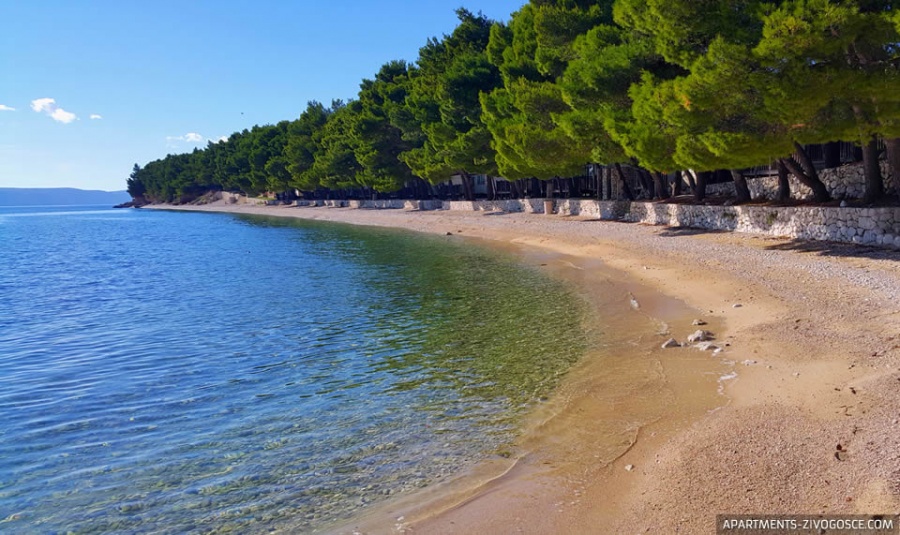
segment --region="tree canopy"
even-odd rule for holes
[[[466,196],[472,198],[471,174],[498,175],[510,180],[581,175],[587,163],[626,164],[650,172],[733,170],[737,186],[741,169],[779,162],[815,191],[818,200],[828,200],[828,193],[805,154],[803,145],[847,140],[861,147],[867,180],[866,201],[879,199],[884,187],[878,163],[880,138],[900,149],[900,15],[887,0],[531,0],[502,22],[462,9],[456,11],[458,22],[452,33],[427,40],[414,62],[388,61],[369,79],[362,80],[357,96],[327,106],[313,101],[294,119],[249,128],[190,153],[171,155],[133,168],[127,182],[130,193],[153,200],[178,201],[217,189],[249,193],[348,189],[390,193],[421,179],[437,184],[461,175]]]

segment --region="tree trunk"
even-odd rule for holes
[[[751,194],[745,177],[741,171],[732,169],[731,172],[732,177],[734,181],[736,194],[736,203],[746,203],[751,201]]]
[[[794,142],[795,154],[801,165],[797,166],[797,160],[791,157],[782,159],[787,168],[805,185],[813,190],[814,200],[817,202],[827,202],[832,199],[824,183],[822,183],[815,168],[806,151],[797,141]]]
[[[691,170],[686,170],[685,174],[687,178],[688,186],[692,193],[696,192],[697,186],[695,180],[695,173]]]
[[[680,170],[675,172],[675,179],[672,188],[672,195],[676,197],[682,195],[683,183],[682,177],[682,173]]]
[[[700,172],[696,174],[695,180],[694,197],[696,202],[700,202],[704,201],[706,194],[706,188],[709,176],[711,175],[711,172]]]
[[[817,170],[816,170],[812,161],[809,157],[808,153],[804,147],[794,140],[794,144],[796,160],[801,164],[802,168],[808,176],[813,176],[818,178]]]
[[[654,177],[652,173],[645,169],[641,169],[641,172],[645,179],[648,186],[649,199],[655,199],[660,198],[660,194],[657,189],[657,185]]]
[[[622,191],[626,198],[630,201],[634,201],[635,199],[634,195],[627,181],[623,171],[620,164],[616,162],[615,167],[620,183],[622,187]]]
[[[465,200],[470,201],[475,201],[473,182],[471,175],[467,172],[463,171],[461,173],[463,189]]]
[[[819,179],[817,175],[811,176],[806,173],[798,162],[791,157],[787,157],[779,160],[800,182],[811,189],[813,193],[813,199],[817,202],[827,202],[831,200],[831,196],[826,187]]]
[[[878,147],[877,138],[873,135],[863,146],[863,164],[865,179],[865,191],[863,201],[867,204],[873,203],[883,197],[884,191],[884,187],[878,157],[879,152]]]
[[[824,165],[826,169],[838,167],[841,165],[840,152],[840,142],[830,142],[823,145]]]
[[[776,200],[782,202],[790,201],[790,185],[787,168],[781,160],[777,160],[776,164],[778,172],[778,186]]]
[[[609,167],[605,167],[605,187],[606,197],[605,195],[606,200],[612,200],[612,171]]]
[[[638,177],[641,184],[642,190],[642,197],[645,197],[651,200],[654,196],[653,185],[648,173],[642,168],[638,168],[637,171]]]
[[[486,175],[485,179],[486,183],[487,199],[493,202],[496,198],[496,189],[493,176]]]
[[[665,199],[669,198],[669,190],[667,187],[667,175],[659,172],[654,172],[653,175],[655,182],[655,188],[657,195],[659,199]]]
[[[895,194],[900,196],[900,138],[885,139],[885,141],[887,152],[887,159],[889,166],[889,170]]]

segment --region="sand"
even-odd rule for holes
[[[399,228],[488,241],[493,244],[551,255],[543,268],[574,283],[611,325],[619,360],[589,354],[571,371],[555,396],[531,418],[513,458],[488,461],[451,481],[380,507],[350,524],[334,528],[336,533],[713,533],[716,514],[900,514],[900,252],[854,246],[775,239],[756,235],[675,229],[553,215],[232,205],[218,202],[209,205],[164,208],[276,215]],[[690,347],[661,349],[668,336],[682,341],[697,328],[712,330],[721,352],[716,355]],[[603,421],[635,421],[627,436],[605,437]],[[640,337],[614,321],[632,321],[636,312],[648,320]],[[690,324],[695,317],[709,323],[701,328]],[[618,288],[611,296],[597,288]]]

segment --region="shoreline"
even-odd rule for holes
[[[731,401],[711,414],[700,408],[667,415],[638,431],[640,438],[608,466],[591,460],[591,418],[602,405],[593,393],[604,384],[581,363],[569,384],[587,404],[570,406],[566,417],[548,418],[549,426],[534,431],[530,457],[487,485],[455,491],[427,504],[388,504],[337,532],[383,533],[396,532],[452,533],[471,532],[579,533],[655,531],[712,532],[716,513],[797,514],[842,513],[891,514],[900,512],[900,372],[900,253],[832,244],[809,246],[788,240],[590,220],[582,218],[493,212],[430,212],[215,204],[159,208],[307,218],[474,237],[564,255],[573,266],[587,272],[624,274],[617,282],[638,288],[637,302],[649,307],[648,316],[674,314],[670,335],[681,340],[696,327],[682,324],[688,308],[710,322],[736,379],[718,383]],[[643,342],[639,350],[651,353],[677,396],[710,388],[695,384],[714,357],[694,349],[659,349],[665,337]],[[585,279],[579,287],[585,290],[597,282]]]

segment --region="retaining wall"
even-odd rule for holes
[[[439,200],[413,200],[389,199],[387,200],[367,200],[361,201],[357,200],[347,201],[329,201],[327,202],[342,203],[342,206],[348,206],[352,208],[375,209],[395,209],[418,210],[434,210],[443,208],[443,202]]]
[[[824,240],[900,248],[900,208],[802,207],[718,206],[672,204],[642,202],[557,199],[554,203],[554,215],[573,215],[640,223],[757,233],[772,236],[816,240]],[[444,209],[485,211],[498,210],[513,212],[543,213],[543,199],[501,201],[445,202]]]
[[[716,206],[619,201],[603,201],[584,199],[554,199],[553,212],[547,217],[576,216],[650,224],[757,233],[771,236],[815,240],[824,240],[900,248],[900,207],[863,208],[833,207]],[[488,201],[386,200],[351,201],[329,200],[295,201],[296,206],[317,206],[382,209],[521,212],[544,214],[544,198]],[[245,198],[222,195],[229,202],[254,202]]]
[[[820,178],[835,199],[858,199],[864,197],[865,187],[865,180],[862,162],[819,171]],[[748,185],[753,199],[775,199],[777,195],[777,176],[768,176],[747,179]],[[791,198],[798,200],[810,200],[812,196],[812,191],[797,180],[793,175],[789,175]],[[893,196],[897,191],[896,182],[891,169],[886,161],[881,161],[880,165],[886,193]],[[735,189],[733,181],[707,185],[707,195],[735,196]]]

